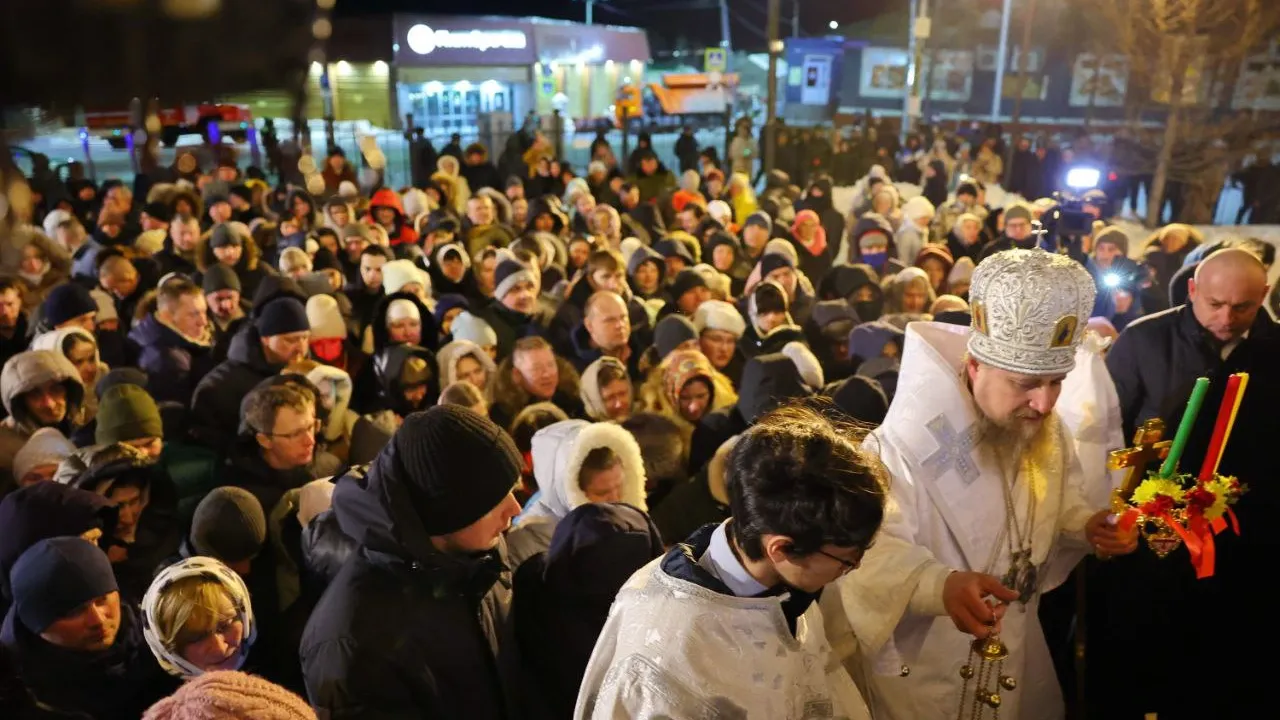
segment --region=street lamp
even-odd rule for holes
[[[833,20],[829,22],[829,29],[834,30],[838,29],[839,25],[838,21]]]

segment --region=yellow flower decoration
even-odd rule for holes
[[[1224,514],[1229,502],[1233,501],[1236,491],[1232,489],[1231,479],[1220,476],[1215,476],[1214,480],[1203,484],[1204,488],[1215,495],[1215,500],[1213,504],[1204,510],[1204,518],[1209,521],[1215,520]]]
[[[1152,501],[1162,495],[1167,496],[1180,506],[1184,501],[1184,489],[1174,480],[1156,477],[1147,477],[1134,491],[1131,501],[1131,505],[1140,506]]]

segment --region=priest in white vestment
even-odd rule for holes
[[[1136,532],[1120,533],[1097,500],[1106,490],[1088,485],[1108,482],[1100,473],[1086,480],[1071,437],[1054,408],[1082,337],[1096,292],[1090,275],[1070,258],[1037,250],[1009,250],[986,259],[975,272],[970,293],[972,329],[932,323],[908,325],[897,393],[885,421],[865,443],[879,452],[891,475],[890,499],[883,531],[858,571],[838,583],[846,616],[832,626],[851,630],[857,644],[832,636],[833,644],[858,648],[850,661],[878,720],[952,720],[960,709],[963,681],[959,669],[968,662],[970,641],[995,629],[1010,652],[1002,671],[1016,680],[1016,690],[1002,690],[1001,717],[1049,720],[1065,715],[1063,699],[1037,617],[1039,595],[1061,583],[1086,552],[1119,555],[1136,549]]]
[[[709,525],[636,573],[619,592],[585,671],[574,716],[577,720],[670,719],[733,720],[869,720],[870,713],[856,685],[830,647],[817,597],[824,587],[855,569],[883,522],[886,479],[884,469],[875,456],[859,448],[857,437],[839,430],[813,410],[785,408],[765,416],[739,438],[725,463],[733,517],[718,525]]]

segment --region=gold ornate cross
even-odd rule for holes
[[[1164,422],[1158,418],[1145,421],[1135,432],[1134,447],[1111,451],[1108,456],[1107,468],[1111,470],[1130,469],[1120,491],[1120,497],[1127,501],[1142,481],[1145,469],[1150,463],[1165,459],[1169,453],[1172,441],[1162,440],[1165,428]]]

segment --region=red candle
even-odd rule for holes
[[[1198,478],[1202,483],[1212,480],[1222,450],[1233,409],[1235,405],[1235,399],[1240,387],[1241,379],[1239,375],[1234,374],[1229,377],[1215,425],[1214,431]]]

